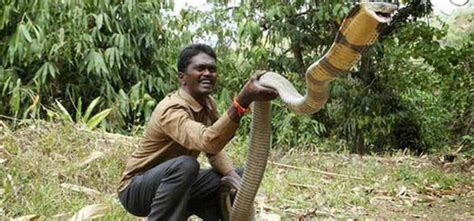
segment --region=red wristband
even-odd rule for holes
[[[246,113],[250,111],[250,107],[248,108],[243,108],[236,100],[235,98],[233,101],[233,102],[232,106],[237,110],[237,114],[240,118],[241,117]]]

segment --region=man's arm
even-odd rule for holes
[[[160,113],[159,122],[163,131],[175,141],[185,148],[197,150],[212,154],[216,154],[222,150],[223,148],[232,137],[238,127],[238,123],[233,121],[228,114],[225,114],[210,126],[206,126],[203,124],[192,119],[186,108],[180,105],[173,105]]]
[[[214,155],[215,154],[206,154],[210,163],[212,167],[222,175],[225,175],[231,172],[235,169],[233,164],[231,160],[227,155],[227,154],[224,149],[218,153]]]

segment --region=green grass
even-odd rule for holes
[[[257,213],[266,214],[278,214],[284,220],[293,220],[300,217],[313,219],[328,218],[376,218],[389,219],[425,217],[438,219],[458,217],[463,218],[473,218],[473,172],[463,168],[473,160],[467,156],[458,156],[448,171],[445,167],[446,163],[442,162],[435,156],[419,158],[399,153],[385,156],[361,156],[348,153],[312,152],[294,151],[287,153],[273,150],[268,161],[283,164],[283,166],[269,163],[256,200]],[[91,131],[84,126],[38,121],[26,124],[13,132],[6,127],[0,127],[0,200],[0,220],[33,214],[40,215],[39,220],[62,220],[70,218],[83,207],[93,204],[106,204],[109,210],[103,220],[136,220],[136,218],[126,213],[117,199],[115,188],[129,153],[136,147],[138,138]],[[229,155],[236,161],[236,165],[244,165],[247,145],[245,138],[237,137],[228,148]],[[64,183],[97,190],[97,195],[62,187]],[[92,153],[101,153],[101,157],[84,164]],[[326,175],[319,171],[331,172],[337,175]],[[346,175],[360,178],[348,178]]]
[[[121,173],[126,155],[133,147],[133,138],[124,138],[103,133],[91,132],[84,128],[78,128],[68,124],[64,125],[40,122],[14,132],[4,131],[1,144],[4,149],[1,154],[1,158],[6,160],[0,172],[2,179],[3,198],[2,207],[6,217],[15,217],[33,214],[39,215],[45,220],[58,214],[70,217],[84,206],[91,204],[104,203],[110,206],[110,213],[106,216],[111,219],[115,217],[134,219],[127,215],[116,199],[115,185]],[[97,190],[100,194],[90,195],[61,187],[63,183],[72,184]],[[105,156],[85,165],[79,165],[94,151],[102,152]]]

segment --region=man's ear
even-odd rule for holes
[[[184,75],[186,75],[182,72],[178,72],[178,77],[181,84],[181,85],[185,85],[186,83],[184,80]]]

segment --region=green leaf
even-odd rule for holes
[[[98,14],[100,15],[95,15],[96,28],[97,27],[98,29],[102,29],[101,28],[103,24],[103,19],[104,21],[103,16],[103,14]]]
[[[139,82],[133,86],[132,87],[130,90],[129,94],[130,94],[129,96],[132,103],[138,103],[140,98],[139,93],[140,95],[141,82]]]
[[[108,108],[95,115],[88,121],[87,122],[87,127],[92,130],[92,129],[96,128],[96,126],[100,124],[109,114],[112,109],[110,108]]]
[[[9,84],[11,80],[11,76],[9,76],[5,79],[7,80],[3,83],[4,85],[4,86],[2,90],[2,96],[5,96],[6,92],[10,85]]]
[[[15,112],[15,116],[20,110],[21,93],[20,89],[21,85],[21,79],[18,79],[14,88],[12,92],[12,97],[10,101],[10,105],[12,106],[12,110]]]
[[[19,29],[22,33],[26,40],[31,43],[33,39],[32,38],[30,34],[25,25],[21,24],[20,23]]]
[[[82,99],[80,96],[77,100],[76,113],[76,122],[80,122],[81,121],[82,113]]]
[[[70,122],[74,122],[70,114],[64,106],[57,100],[56,99],[56,103],[61,113],[60,113],[63,120],[69,121]]]
[[[41,79],[41,84],[46,84],[47,76],[49,75],[54,79],[58,70],[56,66],[53,63],[49,62],[45,62],[35,73],[33,80],[34,81],[39,78]]]
[[[94,57],[95,53],[94,55],[95,52],[91,50],[88,54],[85,60],[86,66],[86,71],[87,73],[91,73],[94,68],[95,70],[95,64],[96,66],[95,59],[95,55]]]
[[[84,115],[82,119],[83,122],[87,122],[88,121],[91,114],[93,110],[100,100],[102,98],[98,97],[94,99],[88,106]]]
[[[48,71],[50,76],[54,79],[58,70],[54,63],[48,62]]]
[[[2,16],[0,18],[0,30],[3,30],[6,24],[7,25],[9,22],[10,12],[12,8],[10,5],[6,5],[3,10]]]
[[[108,30],[108,31],[112,32],[112,27],[111,25],[109,16],[106,14],[102,14],[104,18],[105,23]]]
[[[94,54],[95,60],[95,69],[96,73],[101,73],[108,74],[109,72],[107,67],[106,66],[104,59],[103,54],[99,52],[95,52],[95,56]]]
[[[121,66],[121,57],[120,52],[117,47],[113,47],[106,49],[106,51],[104,53],[105,58],[109,65],[109,67],[113,67],[116,65],[119,69]]]
[[[338,13],[338,12],[342,6],[341,4],[336,4],[333,8],[332,14],[335,15],[339,14]]]

